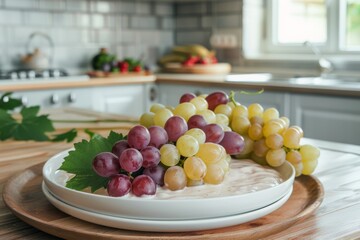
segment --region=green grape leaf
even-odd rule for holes
[[[74,150],[69,151],[69,155],[65,157],[63,162],[59,169],[75,175],[71,179],[66,182],[66,187],[77,190],[82,190],[89,187],[92,192],[96,191],[100,188],[105,187],[108,179],[103,177],[98,176],[92,168],[92,160],[98,153],[102,152],[111,151],[112,147],[114,143],[125,138],[123,135],[111,131],[107,139],[99,135],[94,135],[94,137],[88,141],[86,139],[74,144]]]
[[[22,118],[19,122],[14,119],[10,114],[5,111],[0,109],[0,139],[3,140],[10,138],[17,140],[27,140],[44,141],[48,141],[49,137],[45,134],[48,132],[55,131],[51,121],[48,117],[48,115],[38,115],[40,107],[38,106],[33,106],[31,107],[23,107],[20,112]]]
[[[9,110],[14,110],[14,109],[23,105],[20,99],[13,98],[11,97],[12,93],[10,92],[6,92],[8,93],[4,93],[0,98],[0,109]]]
[[[77,131],[76,129],[72,129],[64,133],[55,135],[54,136],[53,140],[52,138],[51,141],[54,142],[62,142],[60,141],[72,142],[75,138],[77,135]]]

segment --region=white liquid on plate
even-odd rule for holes
[[[185,187],[183,190],[173,191],[159,186],[155,196],[145,196],[146,198],[159,199],[191,199],[232,196],[249,193],[273,187],[280,184],[283,180],[279,173],[275,170],[269,167],[262,166],[250,160],[233,160],[230,165],[231,167],[224,180],[221,184],[217,185],[204,184],[204,185],[192,187]],[[54,180],[61,185],[65,186],[67,180],[69,179],[70,175],[62,171],[56,171],[55,173]],[[121,198],[134,198],[133,194],[129,194]],[[106,194],[105,190],[99,190],[96,194]]]

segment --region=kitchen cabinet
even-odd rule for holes
[[[95,110],[102,112],[106,112],[126,115],[134,117],[138,117],[145,111],[150,108],[150,106],[153,102],[158,101],[157,95],[158,95],[156,85],[152,83],[137,83],[135,84],[114,85],[104,86],[91,86],[71,88],[58,88],[39,90],[33,90],[15,91],[13,96],[22,100],[25,105],[29,106],[38,105],[42,108],[74,107]],[[1,91],[0,95],[3,94]]]
[[[358,98],[335,97],[331,96],[320,96],[304,94],[292,94],[290,102],[290,114],[292,122],[302,127],[306,137],[345,143],[360,144],[360,99]]]

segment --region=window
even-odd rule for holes
[[[305,47],[304,42],[308,41],[320,48],[323,53],[334,54],[359,53],[360,49],[360,0],[269,0],[266,13],[267,26],[266,24],[266,42],[264,52],[271,53],[287,53],[304,51]]]

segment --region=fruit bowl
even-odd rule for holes
[[[216,185],[212,185],[208,184],[195,187],[188,187],[182,190],[176,191],[165,190],[159,187],[155,196],[137,197],[130,194],[122,197],[113,197],[70,189],[64,186],[70,176],[65,172],[58,170],[70,150],[66,150],[50,158],[43,167],[43,172],[44,182],[50,193],[63,202],[80,209],[115,217],[122,217],[134,219],[153,220],[190,220],[216,218],[240,214],[263,208],[272,204],[286,195],[292,187],[295,176],[295,171],[291,164],[287,162],[277,168],[265,168],[249,160],[232,160],[231,168],[223,183]],[[280,177],[280,183],[274,184],[274,177],[268,176],[276,176]]]

